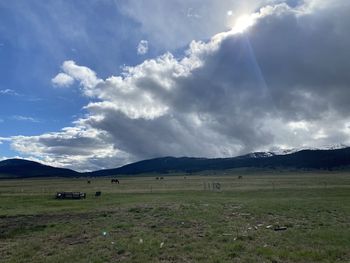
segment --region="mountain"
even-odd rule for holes
[[[8,159],[0,162],[0,178],[18,178],[41,177],[72,177],[81,176],[81,174],[75,171],[69,169],[57,168],[45,165],[32,161],[21,159]]]
[[[290,153],[279,154],[271,152],[258,152],[231,158],[218,158],[214,159],[183,157],[178,158],[172,157],[165,157],[142,161],[126,165],[119,168],[96,171],[88,174],[93,176],[132,175],[136,174],[149,173],[187,172],[198,172],[208,170],[223,170],[241,168],[277,169],[290,169],[317,170],[350,169],[350,147],[327,150],[303,150]]]
[[[285,152],[280,153],[272,152],[257,152],[230,158],[216,158],[212,159],[208,158],[178,157],[164,157],[141,161],[129,164],[118,168],[102,170],[85,173],[80,173],[72,170],[52,167],[31,161],[19,159],[10,159],[0,162],[0,178],[18,178],[41,177],[64,177],[97,176],[133,175],[152,173],[169,173],[173,172],[186,173],[198,172],[211,170],[246,169],[274,169],[313,170],[333,170],[350,169],[350,147],[343,148],[341,147],[334,147],[330,149],[316,149],[292,150],[291,153]]]

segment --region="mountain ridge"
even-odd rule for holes
[[[250,168],[263,169],[285,169],[308,170],[339,170],[350,169],[350,147],[339,147],[334,149],[305,149],[289,153],[279,154],[272,152],[255,152],[240,156],[225,158],[208,158],[186,157],[174,157],[168,156],[139,161],[116,168],[99,170],[90,172],[77,172],[73,170],[48,166],[35,162],[23,159],[8,159],[0,162],[0,178],[21,178],[44,177],[91,177],[124,175],[128,176],[141,174],[160,173],[193,173],[211,170],[225,170],[241,168],[252,169]]]
[[[212,158],[178,157],[167,157],[145,160],[126,165],[119,168],[102,170],[89,173],[95,176],[105,176],[123,174],[132,175],[132,174],[165,172],[198,172],[208,170],[225,170],[239,168],[254,168],[273,169],[282,168],[289,169],[330,170],[335,169],[350,168],[350,147],[332,150],[303,150],[289,154],[266,156],[257,156],[257,152],[241,156],[226,158]],[[254,158],[250,155],[254,153]]]

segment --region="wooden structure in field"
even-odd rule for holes
[[[57,192],[55,198],[58,199],[85,199],[86,197],[86,193],[80,192]]]

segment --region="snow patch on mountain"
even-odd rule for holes
[[[285,155],[294,153],[305,150],[334,150],[341,149],[349,147],[348,145],[342,144],[334,144],[330,145],[326,145],[319,147],[311,147],[307,146],[295,148],[285,149],[282,148],[277,150],[262,152],[256,152],[250,153],[244,156],[244,157],[257,158],[262,158],[269,157],[277,155]]]

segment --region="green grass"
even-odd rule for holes
[[[280,174],[245,175],[241,181],[235,176],[183,176],[170,177],[164,176],[165,180],[157,180],[153,177],[133,178],[123,178],[120,185],[112,185],[108,179],[92,179],[92,184],[87,184],[85,179],[41,179],[0,181],[0,262],[350,262],[350,175],[345,173],[299,174],[284,173]],[[53,200],[56,191],[85,191],[88,195],[87,200]],[[221,185],[220,191],[208,190],[207,184],[218,181]],[[274,231],[274,226],[287,226],[287,231]],[[101,198],[94,198],[94,193],[101,190],[102,194]]]

